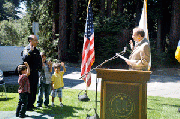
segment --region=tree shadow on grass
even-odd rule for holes
[[[49,117],[43,117],[44,115],[42,113],[41,115],[35,116],[36,115],[29,116],[27,117],[31,117],[33,119],[49,119]],[[53,118],[53,117],[52,116],[52,118]]]
[[[2,97],[4,98],[0,98],[0,101],[7,101],[15,99],[13,98],[7,98],[7,100],[5,96]]]
[[[158,75],[150,75],[150,80],[147,82],[149,83],[157,82],[161,83],[174,82],[179,82],[180,81],[180,77],[174,76]]]
[[[7,84],[6,82],[6,93],[17,93],[18,91],[19,85],[17,84]],[[0,87],[0,93],[4,91],[3,87]]]
[[[175,107],[179,108],[180,106],[180,105],[174,105],[164,104],[160,104],[163,105],[168,106]]]
[[[74,107],[65,105],[62,107],[58,106],[46,108],[36,110],[37,113],[41,113],[43,115],[48,115],[50,117],[54,117],[56,119],[68,117],[77,117],[78,119],[78,116],[76,116],[73,114],[78,112],[74,110],[84,110],[84,108]]]
[[[84,80],[77,80],[65,78],[63,78],[64,83],[65,87],[67,87],[71,88],[79,84],[84,83]]]
[[[157,109],[154,107],[152,108],[147,108],[148,111],[162,111],[158,109]]]
[[[152,108],[151,108],[147,108],[147,110],[157,110]]]
[[[147,98],[147,100],[156,101],[160,101],[162,100],[151,98]]]

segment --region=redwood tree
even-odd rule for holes
[[[170,38],[169,36],[170,41],[169,46],[169,50],[175,50],[177,47],[178,42],[180,38],[180,0],[173,0],[172,5],[172,14],[171,21],[170,34]]]
[[[111,17],[111,6],[112,0],[107,0],[107,17]]]
[[[58,49],[58,59],[62,60],[60,61],[65,61],[67,58],[67,41],[66,32],[67,28],[66,23],[66,8],[67,10],[66,5],[66,0],[59,0],[59,34]]]
[[[70,48],[72,51],[76,51],[76,46],[77,32],[77,14],[78,4],[78,0],[73,0],[73,7],[72,22],[72,27],[70,41]]]
[[[119,13],[123,13],[123,0],[118,0],[117,3],[117,12]]]

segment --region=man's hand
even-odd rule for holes
[[[24,62],[25,66],[27,67],[27,71],[26,75],[29,76],[30,74],[30,68],[27,62]]]
[[[61,66],[64,66],[64,64],[65,63],[61,62]]]
[[[48,61],[48,65],[51,66],[52,66],[52,62],[50,61]]]
[[[129,44],[132,45],[133,45],[133,41],[131,39]]]
[[[30,41],[30,50],[32,50],[33,52],[34,48],[34,47]]]
[[[134,49],[133,42],[131,39],[129,43],[132,50]]]
[[[124,61],[129,65],[131,65],[131,61],[129,60]]]
[[[26,62],[24,62],[25,66],[28,67],[29,67],[28,63]]]
[[[63,72],[66,72],[66,69],[63,62],[61,62],[61,66],[63,67]]]

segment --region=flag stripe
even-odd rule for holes
[[[90,44],[90,50],[91,54],[90,52],[91,60],[91,67],[93,64],[95,59],[94,50],[94,32],[91,37],[92,37],[92,40],[90,42],[91,46]]]

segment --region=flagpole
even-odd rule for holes
[[[90,4],[91,0],[89,0],[88,5]]]
[[[89,0],[87,8],[87,14],[88,12],[88,7],[91,1],[92,0]]]
[[[87,85],[88,81],[88,80],[86,78],[86,88],[85,92],[87,96],[87,92],[88,86],[87,87],[88,83]],[[88,11],[89,5],[91,1],[92,0],[89,0],[87,8],[87,14],[88,16]],[[88,32],[88,31],[87,30],[87,32]]]
[[[87,96],[87,88],[88,88],[87,84],[88,80],[86,78],[86,89],[85,92]]]
[[[88,88],[86,84],[86,89],[85,92],[87,96],[87,88]]]
[[[87,90],[91,83],[91,75],[88,73],[87,72],[90,72],[91,68],[91,67],[93,64],[95,58],[94,53],[94,31],[93,22],[93,18],[92,5],[91,7],[92,1],[90,0],[88,0],[87,13],[87,15],[85,27],[84,42],[82,56],[81,73],[81,78],[84,79],[86,86],[85,92],[86,91],[87,93]],[[85,74],[87,73],[87,75]]]

